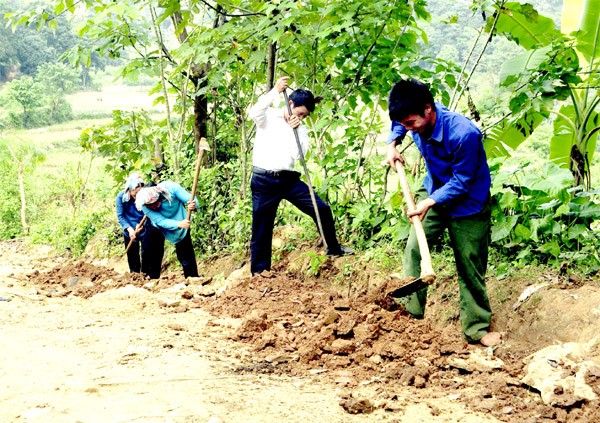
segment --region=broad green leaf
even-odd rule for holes
[[[560,246],[558,243],[558,241],[554,239],[545,243],[544,243],[538,247],[538,251],[545,253],[550,254],[555,257],[559,257],[561,250]]]
[[[570,156],[572,147],[576,139],[576,125],[577,117],[574,106],[571,104],[566,104],[561,107],[557,116],[553,123],[553,136],[550,141],[550,159],[559,165],[568,166],[570,162]]]
[[[52,19],[47,22],[48,28],[54,33],[55,33],[58,27],[58,22],[56,19]]]
[[[569,170],[561,167],[551,162],[544,163],[544,175],[538,175],[531,173],[527,173],[522,180],[522,186],[534,191],[541,191],[551,196],[556,196],[560,191],[565,190],[573,184],[573,176]]]
[[[592,63],[600,54],[600,0],[585,0],[581,12],[580,31],[576,34],[577,42],[576,46],[588,63]],[[569,0],[565,0],[567,3]]]
[[[547,54],[552,49],[550,45],[542,48],[529,50],[522,53],[504,62],[498,76],[500,83],[503,83],[509,76],[520,75],[529,70],[537,68],[541,63],[547,60]],[[524,75],[519,79],[524,80],[530,76]]]
[[[538,205],[538,209],[543,211],[553,209],[561,203],[560,201],[556,199],[552,199],[551,201]]]
[[[516,208],[518,199],[517,195],[512,192],[504,192],[501,196],[499,202],[499,206],[504,210],[512,210]]]
[[[555,217],[558,217],[566,213],[568,213],[570,209],[568,205],[566,204],[561,204],[557,209],[554,214]]]
[[[499,157],[509,155],[505,146],[515,149],[530,136],[535,129],[546,118],[541,113],[533,111],[527,111],[523,116],[513,120],[506,119],[491,130],[484,141],[484,146],[488,157]]]
[[[529,241],[531,237],[531,230],[525,226],[519,223],[515,227],[514,231],[515,235],[524,241]]]
[[[590,201],[583,204],[570,203],[571,211],[565,214],[565,216],[569,216],[575,218],[581,218],[595,220],[600,220],[600,205]]]
[[[587,234],[590,230],[583,224],[576,224],[568,229],[567,233],[567,237],[570,239],[576,239],[583,235]]]
[[[514,215],[510,216],[504,216],[496,221],[496,222],[492,227],[492,231],[491,238],[492,242],[497,242],[508,237],[518,221],[519,217],[520,216]]]
[[[561,33],[556,27],[553,20],[541,15],[535,10],[531,4],[514,2],[508,2],[500,9],[495,31],[506,36],[509,39],[527,49],[533,49],[547,46],[554,40],[562,37]],[[490,28],[495,18],[496,17],[492,16],[488,18],[488,28]]]

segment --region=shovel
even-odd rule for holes
[[[402,286],[387,293],[386,297],[396,298],[405,297],[427,287],[434,282],[436,277],[432,267],[431,257],[426,237],[421,219],[416,215],[410,218],[415,230],[421,258],[421,276],[409,282]],[[415,210],[416,206],[412,195],[410,189],[404,167],[399,161],[395,161],[395,167],[399,177],[401,186],[406,203],[409,211]]]

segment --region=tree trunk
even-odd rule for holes
[[[26,235],[29,235],[29,227],[26,220],[26,203],[24,186],[23,177],[23,164],[19,162],[18,170],[19,190],[20,194],[21,206],[20,216],[23,230]]]
[[[25,192],[23,178],[23,164],[18,159],[9,145],[8,148],[13,158],[18,165],[17,169],[18,175],[19,187],[21,206],[20,213],[21,223],[23,228],[23,232],[27,235],[29,234],[29,227],[26,220],[26,205]]]
[[[201,138],[206,136],[208,117],[208,100],[205,94],[197,95],[193,98],[194,110],[194,122],[193,126],[194,138],[194,145],[196,154],[199,154],[199,146]],[[194,85],[196,92],[207,85],[202,79],[202,74],[199,75],[194,75],[191,79]],[[210,147],[212,151],[215,151],[213,146],[209,140]]]
[[[208,108],[208,100],[205,94],[197,95],[193,98],[194,110],[194,121],[193,125],[194,141],[194,148],[197,155],[199,152],[200,138],[205,137],[210,140],[207,136]],[[209,66],[208,64],[204,66],[196,64],[192,64],[190,71],[190,78],[197,93],[200,88],[206,87],[206,83],[202,80],[205,73],[205,66]],[[174,11],[171,17],[175,28],[179,27],[183,17],[179,11]],[[188,38],[188,33],[185,27],[177,35],[178,40],[182,45]],[[215,151],[212,144],[211,149]]]

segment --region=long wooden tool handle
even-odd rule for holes
[[[411,217],[411,221],[414,227],[419,247],[421,258],[421,276],[425,276],[434,275],[428,244],[421,219],[417,216]],[[395,167],[399,177],[401,186],[409,211],[414,211],[416,207],[413,197],[411,193],[404,167],[399,161],[395,161]]]
[[[194,200],[196,193],[199,175],[200,170],[205,150],[202,147],[199,151],[196,164],[194,177],[192,189],[191,194],[191,201],[195,201]],[[188,209],[186,219],[190,220],[192,211]],[[206,143],[206,139],[201,137],[200,145]]]
[[[142,219],[138,225],[137,224],[136,228],[134,232],[136,236],[142,230],[143,226],[147,219],[147,217],[145,214]],[[126,254],[131,247],[135,239],[132,238],[128,244],[126,248],[125,253]]]
[[[304,155],[301,144],[297,128],[293,128],[294,133],[297,147],[299,152],[300,159],[303,167],[305,177],[315,214],[318,229],[325,248],[328,248],[327,242],[325,237],[321,219],[316,200],[316,196],[313,189]],[[283,91],[285,101],[287,108],[288,113],[291,117],[292,111],[291,107],[289,103],[289,98],[287,94],[286,90]]]

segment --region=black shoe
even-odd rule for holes
[[[332,252],[328,247],[327,251],[327,255],[330,257],[339,257],[351,255],[354,255],[354,251],[350,248],[342,245],[340,245],[340,249],[338,251]]]

